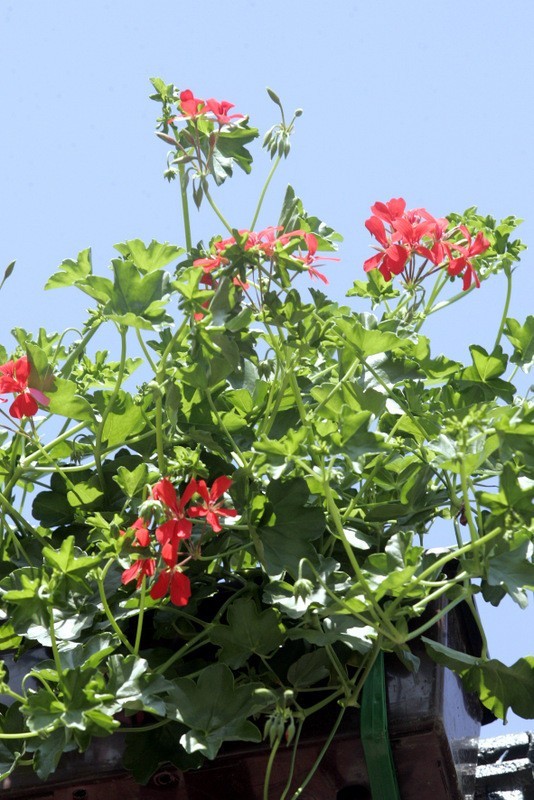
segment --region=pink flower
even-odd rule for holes
[[[45,406],[49,404],[49,399],[39,390],[28,385],[31,367],[28,357],[24,356],[15,361],[11,360],[0,366],[0,394],[9,393],[15,393],[17,396],[9,408],[9,414],[18,419],[34,416],[38,410],[38,403]]]
[[[222,476],[215,480],[210,490],[203,479],[196,482],[196,486],[195,493],[201,496],[204,502],[202,505],[189,507],[188,513],[190,517],[205,517],[207,522],[211,527],[214,532],[220,532],[222,528],[219,522],[219,517],[234,517],[238,515],[236,510],[222,507],[223,501],[220,497],[228,490],[233,481],[228,477]]]
[[[206,110],[213,113],[220,125],[229,124],[232,119],[244,118],[242,114],[237,114],[227,115],[229,110],[235,105],[224,100],[219,102],[212,98],[206,101]]]

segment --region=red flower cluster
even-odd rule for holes
[[[14,393],[16,396],[9,409],[10,415],[17,419],[34,416],[38,410],[38,403],[44,406],[48,405],[50,401],[41,391],[29,385],[31,366],[27,357],[24,356],[15,361],[11,360],[0,366],[0,394]],[[6,402],[4,398],[0,398],[0,402]]]
[[[229,110],[234,107],[234,104],[224,101],[218,101],[212,98],[207,100],[200,99],[194,96],[191,90],[188,89],[181,92],[179,96],[179,104],[182,118],[194,118],[211,114],[215,117],[220,126],[226,124],[230,124],[233,119],[243,119],[243,114],[228,114]],[[173,122],[177,118],[172,118],[169,122]]]
[[[393,199],[386,203],[377,202],[371,207],[372,215],[364,224],[379,243],[378,253],[365,261],[363,270],[368,271],[378,268],[385,280],[390,281],[393,275],[404,273],[407,282],[418,283],[438,269],[445,268],[450,276],[462,275],[463,280],[463,290],[469,289],[473,281],[479,288],[480,279],[473,265],[473,258],[488,249],[490,242],[479,231],[474,239],[464,225],[449,230],[449,221],[444,218],[435,218],[424,208],[407,210],[405,200],[401,198]],[[425,261],[416,273],[415,256],[421,256]],[[451,237],[459,232],[465,237],[465,241],[452,241]]]
[[[181,542],[191,537],[193,526],[192,519],[203,517],[214,532],[221,532],[220,518],[237,516],[237,510],[223,507],[223,495],[233,483],[230,478],[224,476],[216,479],[209,490],[204,480],[191,479],[179,498],[171,481],[167,478],[163,478],[152,487],[152,498],[160,503],[163,509],[165,520],[155,527],[155,536],[161,559],[164,565],[151,588],[150,594],[153,599],[159,599],[170,593],[171,603],[177,606],[186,605],[191,595],[190,580],[183,571],[183,567],[192,556],[187,555],[180,560],[180,548]],[[135,579],[139,588],[144,577],[151,578],[156,574],[156,557],[137,559],[122,575],[121,582],[125,584]],[[145,548],[150,546],[152,539],[149,524],[143,517],[139,517],[129,528],[134,531],[134,545]],[[196,494],[200,499],[197,505],[187,506]]]
[[[303,266],[307,268],[311,278],[317,277],[327,285],[328,279],[313,266],[323,260],[337,261],[340,259],[321,257],[317,256],[318,242],[316,235],[299,229],[279,235],[283,227],[270,226],[258,232],[251,231],[246,229],[239,230],[240,237],[244,237],[244,250],[256,254],[263,260],[271,260],[283,252],[293,260],[297,269],[301,271]],[[212,254],[205,258],[195,259],[193,265],[202,268],[205,273],[209,273],[218,268],[229,264],[229,260],[226,256],[228,249],[237,244],[235,237],[230,237],[213,243]],[[299,246],[297,255],[295,251],[298,239],[303,242],[308,251],[304,254]],[[288,243],[292,243],[296,246],[288,248]]]

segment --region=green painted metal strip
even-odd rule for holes
[[[387,716],[385,672],[383,653],[380,652],[365,682],[362,693],[361,710],[361,737],[373,800],[401,800],[398,786],[389,737]]]

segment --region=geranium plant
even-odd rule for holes
[[[410,669],[418,669],[410,645],[461,602],[468,603],[480,627],[483,645],[479,657],[456,653],[425,637],[430,657],[452,668],[498,717],[511,708],[524,717],[534,716],[534,657],[527,657],[510,667],[490,658],[474,599],[496,605],[508,594],[523,607],[533,586],[534,407],[511,383],[518,370],[528,371],[534,357],[534,317],[520,322],[508,316],[512,275],[523,246],[514,236],[517,218],[497,221],[472,209],[438,217],[399,198],[373,204],[366,226],[378,251],[362,264],[340,263],[334,252],[341,236],[305,209],[292,187],[287,188],[278,220],[259,230],[257,224],[270,179],[289,149],[298,110],[288,123],[279,98],[269,92],[282,117],[263,139],[273,163],[248,221],[227,219],[212,195],[237,166],[249,174],[256,130],[229,102],[201,98],[154,78],[154,99],[162,106],[157,135],[171,147],[165,176],[179,186],[183,213],[183,242],[178,246],[135,239],[117,245],[109,273],[95,274],[89,249],[62,263],[45,288],[83,291],[93,303],[75,341],[72,333],[13,331],[15,340],[0,351],[1,475],[0,647],[7,652],[1,672],[0,761],[3,775],[29,764],[42,779],[52,774],[64,752],[87,749],[93,738],[126,732],[125,762],[140,782],[147,780],[163,758],[186,770],[215,757],[224,742],[269,740],[272,750],[263,796],[268,797],[270,768],[280,746],[297,748],[302,729],[327,705],[338,707],[337,726],[346,708],[357,705],[367,675],[380,652],[395,653]],[[467,365],[435,352],[422,330],[428,317],[458,300],[466,305],[501,271],[508,287],[491,350],[473,343]],[[216,222],[212,240],[192,243],[189,199]],[[325,295],[330,269],[355,277],[346,306]],[[36,653],[23,680],[10,680],[7,664],[23,664],[28,651]],[[432,534],[436,524],[450,532],[450,547],[435,548]],[[281,799],[299,795],[290,773]]]

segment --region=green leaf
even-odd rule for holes
[[[224,128],[218,135],[212,154],[211,168],[215,181],[218,185],[222,184],[226,178],[232,176],[233,166],[237,165],[247,174],[251,172],[252,156],[245,146],[256,138],[259,134],[257,129],[246,126],[241,123],[230,128]]]
[[[319,649],[309,653],[305,654],[290,666],[287,677],[292,686],[298,689],[309,687],[329,677],[331,664],[328,657],[324,649]]]
[[[54,491],[42,491],[35,496],[32,505],[32,515],[45,527],[55,527],[72,521],[73,517],[73,509],[68,501],[66,496]]]
[[[26,744],[23,738],[19,740],[15,739],[0,739],[0,780],[3,781],[15,768],[18,762],[24,753]],[[17,702],[5,710],[5,714],[0,717],[0,733],[14,734],[24,730],[24,719],[19,709],[19,704]]]
[[[378,353],[393,352],[409,348],[411,344],[409,340],[400,338],[391,332],[367,328],[355,317],[349,318],[338,318],[333,326],[334,332],[342,343],[361,359]]]
[[[116,654],[107,659],[110,674],[107,686],[107,690],[115,699],[118,711],[120,708],[132,711],[143,710],[164,717],[166,713],[165,699],[172,688],[172,684],[160,675],[152,673],[146,660],[133,655],[124,656]]]
[[[144,329],[152,329],[155,324],[169,321],[164,309],[166,303],[168,287],[168,275],[161,270],[156,270],[143,275],[132,262],[113,259],[112,264],[114,275],[113,291],[109,307],[105,312],[111,312],[110,317],[121,324]]]
[[[109,448],[125,443],[129,438],[141,432],[145,426],[145,422],[142,407],[135,403],[130,394],[120,389],[115,397],[112,408],[106,417],[102,433],[102,438]],[[94,398],[103,409],[107,404],[112,392],[107,393],[97,393]]]
[[[147,247],[140,239],[135,239],[114,245],[115,249],[119,251],[126,259],[130,259],[137,268],[143,272],[148,273],[164,267],[170,262],[184,254],[184,249],[166,242],[162,244],[153,239]]]
[[[284,639],[278,613],[272,608],[262,612],[258,611],[256,604],[252,599],[239,599],[230,605],[227,615],[228,625],[216,625],[210,632],[210,641],[222,648],[218,658],[232,668],[237,668],[245,664],[252,653],[267,657],[282,644]]]
[[[34,751],[33,764],[34,769],[38,777],[44,781],[55,771],[63,754],[67,750],[74,749],[73,745],[67,747],[67,732],[63,727],[54,731],[45,738],[44,741],[39,741]],[[35,746],[32,741],[30,747]]]
[[[58,268],[58,271],[51,276],[45,285],[45,289],[49,289],[74,285],[78,282],[83,281],[92,274],[92,268],[91,249],[89,248],[80,252],[76,261],[69,259],[64,260]]]
[[[63,541],[59,550],[54,550],[47,546],[43,548],[43,555],[46,561],[57,570],[64,574],[75,574],[80,572],[84,574],[92,567],[98,564],[101,559],[97,556],[86,556],[79,548],[74,546],[74,536],[69,536]]]
[[[196,684],[190,678],[179,679],[174,682],[173,696],[178,720],[189,727],[190,731],[182,736],[180,742],[188,753],[200,752],[210,759],[214,759],[223,742],[228,741],[261,741],[261,732],[246,718],[262,710],[272,703],[274,698],[271,692],[258,683],[241,684],[235,688],[233,674],[228,667],[222,664],[216,664],[203,668]]]
[[[121,487],[127,497],[132,498],[141,493],[148,480],[148,468],[145,463],[141,463],[131,471],[123,466],[118,467],[117,474],[113,476],[113,480]]]
[[[530,720],[534,715],[534,656],[528,656],[517,661],[510,667],[495,659],[485,661],[451,649],[422,636],[427,651],[436,662],[453,670],[459,674],[467,690],[477,693],[482,703],[498,717],[506,721],[506,716],[509,709],[519,716]]]
[[[188,754],[178,743],[180,739],[187,731],[185,726],[177,722],[170,722],[160,728],[144,732],[137,728],[134,734],[125,736],[126,744],[122,762],[124,767],[131,772],[135,781],[140,784],[146,784],[161,764],[172,764],[182,771],[198,769],[205,761],[204,757],[199,753]]]
[[[474,345],[469,348],[473,359],[473,363],[478,375],[482,381],[486,382],[501,375],[506,369],[508,357],[503,352],[501,347],[497,347],[490,356],[481,346]]]
[[[48,408],[48,412],[76,420],[93,423],[95,421],[93,411],[88,401],[78,393],[78,388],[73,381],[55,377],[53,385],[47,392],[50,401]]]
[[[309,492],[306,482],[301,477],[285,482],[274,480],[268,485],[267,494],[270,504],[267,518],[262,519],[258,532],[262,544],[266,566],[269,575],[274,576],[280,575],[286,570],[296,576],[301,558],[308,558],[312,561],[317,561],[317,555],[311,543],[325,531],[325,517],[321,508],[308,506]]]
[[[13,272],[16,262],[17,261],[11,261],[5,269],[3,277],[0,283],[0,289],[2,288],[6,280],[10,277]]]
[[[531,546],[528,540],[518,547],[490,558],[487,579],[489,585],[502,587],[522,609],[528,606],[528,597],[524,589],[534,590],[534,564],[529,560],[528,555]]]
[[[514,352],[511,358],[512,362],[521,366],[524,372],[529,372],[534,364],[534,316],[530,315],[526,319],[525,324],[521,325],[518,321],[512,318],[507,318],[504,329],[505,334],[514,347]]]

